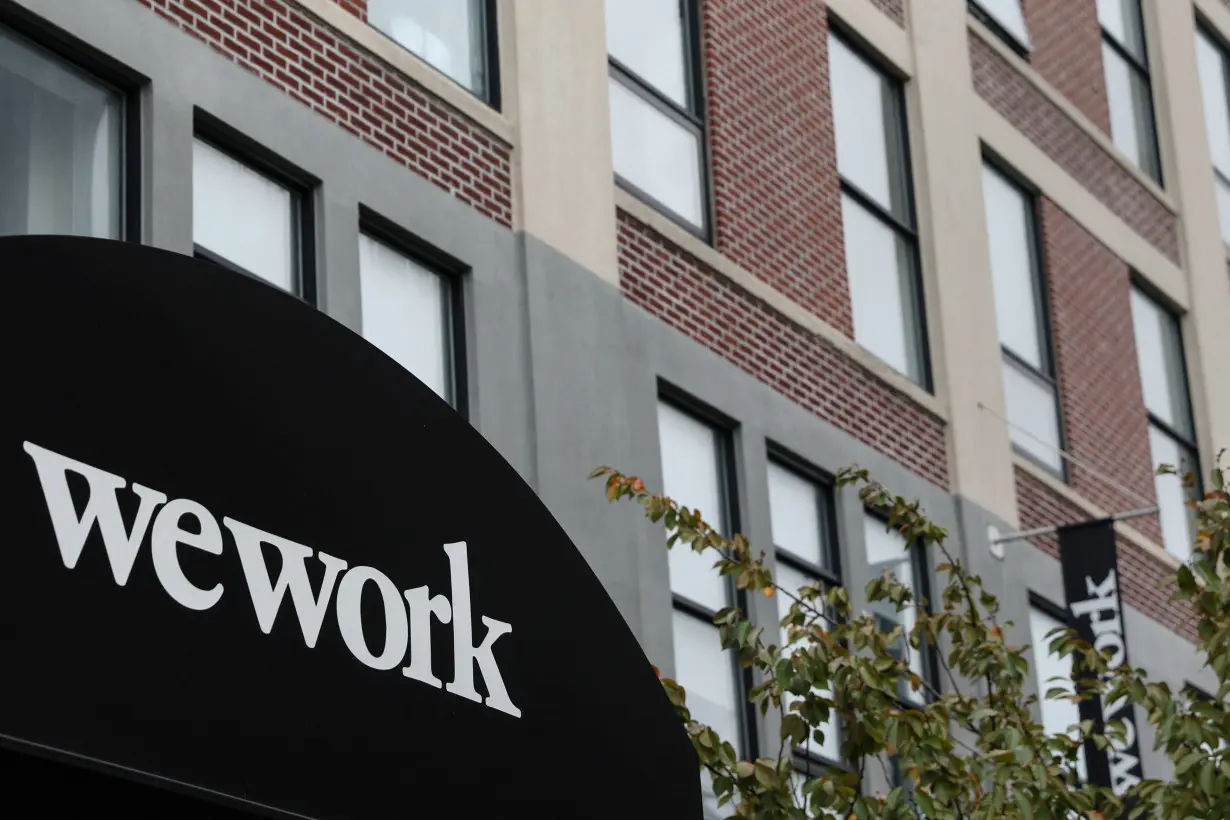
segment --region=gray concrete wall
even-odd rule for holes
[[[715,408],[728,419],[733,438],[739,521],[755,545],[771,545],[766,464],[769,443],[829,474],[857,462],[900,495],[920,498],[929,514],[952,534],[950,543],[1003,599],[1005,617],[1020,624],[1009,640],[1028,642],[1028,591],[1063,604],[1057,562],[1023,542],[1011,546],[1003,563],[988,555],[987,526],[1009,527],[970,500],[957,498],[794,404],[739,369],[625,301],[615,285],[530,234],[513,232],[494,223],[131,1],[22,0],[24,7],[151,80],[143,90],[143,242],[187,254],[192,250],[191,164],[194,111],[205,111],[321,181],[313,194],[320,308],[355,331],[361,328],[357,245],[361,205],[468,266],[463,285],[466,334],[464,355],[470,419],[536,490],[574,540],[655,663],[672,672],[671,598],[663,534],[629,506],[607,506],[597,485],[584,479],[593,466],[606,463],[642,476],[651,487],[661,487],[656,408],[659,391],[666,386]],[[1128,633],[1133,659],[1176,686],[1188,680],[1209,685],[1190,646],[1136,610],[1128,610]],[[836,504],[841,567],[856,604],[869,574],[864,549],[861,505],[853,491],[841,491]],[[1163,774],[1148,729],[1142,739],[1147,774]],[[773,602],[757,600],[755,616],[768,626],[776,620]],[[760,730],[766,745],[774,732],[771,722]]]

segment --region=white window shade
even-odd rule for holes
[[[683,505],[698,511],[708,523],[721,531],[726,529],[725,496],[721,472],[720,435],[714,428],[666,403],[659,403],[658,413],[664,493]],[[712,567],[719,557],[716,552],[695,553],[688,544],[678,543],[669,551],[670,583],[673,592],[714,611],[729,606],[730,597],[728,581]]]
[[[1042,325],[1037,270],[1038,263],[1033,220],[1033,206],[1031,198],[993,169],[983,165],[983,187],[997,323],[1001,344],[1033,367],[1041,369],[1045,366],[1045,349],[1041,332]]]
[[[775,597],[778,602],[778,612],[779,622],[786,617],[800,589],[813,583],[815,579],[789,565],[778,561],[775,571],[775,585],[780,588]],[[835,715],[822,728],[824,739],[823,744],[817,744],[814,739],[801,744],[799,748],[833,761],[839,760],[840,746],[840,738],[837,719]],[[788,644],[787,628],[780,628],[780,644],[785,654],[797,647],[806,647],[807,641],[801,641],[796,645]],[[784,705],[789,712],[789,704],[799,699],[797,695],[785,694]],[[817,694],[821,696],[829,696],[832,691],[828,689],[818,689]],[[823,610],[823,601],[812,601],[811,606]],[[821,621],[816,625],[828,630],[828,625]],[[789,595],[783,593],[781,589],[788,590]]]
[[[1048,700],[1045,696],[1050,689],[1059,688],[1072,694],[1075,690],[1072,680],[1072,658],[1063,658],[1050,652],[1048,634],[1053,630],[1066,625],[1034,606],[1030,612],[1030,628],[1033,651],[1032,664],[1034,668],[1043,728],[1047,735],[1067,735],[1069,727],[1080,722],[1079,706],[1075,703],[1063,700]],[[1077,772],[1082,781],[1086,779],[1083,748],[1078,757]]]
[[[1186,448],[1155,426],[1150,424],[1149,437],[1152,465],[1155,470],[1160,465],[1167,464],[1175,468],[1179,474],[1155,475],[1154,481],[1159,511],[1159,518],[1165,550],[1184,562],[1190,558],[1193,544],[1193,512],[1185,506],[1191,495],[1181,479],[1182,474],[1196,469],[1195,460]]]
[[[452,399],[452,364],[449,284],[443,276],[428,269],[383,243],[365,234],[360,237],[360,277],[363,336],[404,367],[448,402]]]
[[[1057,399],[1054,386],[1005,356],[1003,373],[1006,411],[1010,423],[1009,436],[1014,445],[1054,472],[1061,473],[1063,469]]]
[[[611,77],[609,84],[613,161],[615,174],[699,229],[706,224],[701,175],[701,145],[699,135],[617,80]]]
[[[297,264],[295,249],[296,236],[294,196],[287,188],[198,138],[194,143],[193,162],[193,232],[195,244],[212,254],[288,292],[295,292]]]
[[[904,537],[895,531],[888,530],[886,522],[870,514],[864,514],[864,532],[867,561],[873,576],[891,572],[898,583],[909,588],[917,597],[920,593],[915,575],[913,555]],[[916,601],[898,613],[896,605],[886,600],[877,602],[871,605],[872,612],[881,623],[881,628],[887,631],[894,623],[902,625],[904,635],[899,648],[903,654],[908,653],[908,664],[911,671],[925,679],[922,653],[909,647],[905,640],[916,623]],[[917,703],[925,702],[926,694],[924,689],[914,690],[903,680],[899,688],[900,696]]]
[[[787,551],[796,557],[818,567],[828,568],[829,563],[825,541],[826,530],[822,515],[821,488],[793,471],[770,461],[768,472],[768,481],[773,542],[779,549]]]
[[[1006,32],[1027,49],[1032,45],[1020,0],[974,0],[975,5],[985,13]]]
[[[1110,45],[1103,42],[1103,61],[1111,125],[1112,141],[1117,148],[1154,180],[1160,177],[1155,139],[1151,92],[1147,79]]]
[[[1137,288],[1132,288],[1131,308],[1135,341],[1145,403],[1150,413],[1177,432],[1188,437],[1192,435],[1190,409],[1183,360],[1181,335],[1177,318]]]

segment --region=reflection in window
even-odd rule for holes
[[[370,24],[450,78],[480,97],[489,97],[486,36],[485,0],[368,0],[367,19]]]
[[[0,235],[56,234],[118,239],[121,235],[121,128],[123,104],[119,93],[0,27]]]

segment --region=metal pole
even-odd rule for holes
[[[1037,528],[1014,533],[990,540],[992,545],[1000,544],[1034,537],[1055,534],[1061,527],[1070,526],[1074,524],[1065,524]],[[1121,513],[1110,516],[1109,520],[1116,522],[1152,515],[1158,512],[1158,506],[1151,506]],[[1075,522],[1079,524],[1088,522]]]

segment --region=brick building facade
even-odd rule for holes
[[[0,103],[35,62],[86,79],[124,123],[112,227],[0,219],[0,233],[83,231],[198,254],[274,281],[206,231],[220,203],[200,194],[202,175],[252,172],[294,194],[294,291],[416,369],[427,357],[437,386],[535,487],[585,555],[655,662],[696,686],[752,752],[776,731],[723,702],[732,690],[678,648],[712,605],[689,592],[652,531],[601,502],[580,480],[594,463],[614,463],[680,495],[708,487],[727,524],[789,552],[773,470],[786,469],[830,504],[837,525],[817,537],[854,590],[879,566],[870,556],[874,521],[826,479],[855,460],[902,494],[919,496],[1023,626],[1036,599],[1063,607],[1053,537],[1008,544],[1003,560],[990,554],[993,534],[1162,507],[1117,525],[1130,640],[1150,647],[1144,661],[1172,680],[1198,680],[1190,624],[1157,583],[1186,556],[1181,492],[1151,474],[1160,453],[1206,468],[1230,438],[1230,389],[1217,358],[1230,333],[1230,281],[1217,202],[1230,201],[1230,74],[1208,68],[1230,45],[1230,5],[1214,0],[1096,2],[1092,0],[661,0],[458,0],[444,11],[420,0],[96,0],[0,0]],[[446,296],[446,330],[408,350],[388,316],[435,328],[411,290],[375,290],[380,253],[394,253]],[[716,444],[689,452],[686,468],[667,462],[674,434]],[[987,168],[1005,180],[1002,197],[987,194]],[[175,67],[188,54],[199,75]],[[1166,765],[1148,756],[1147,775]]]

